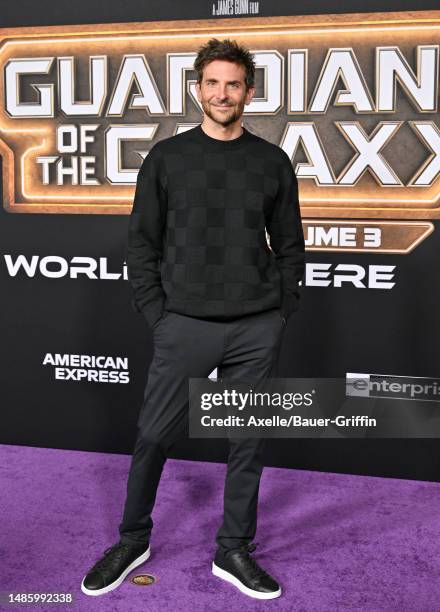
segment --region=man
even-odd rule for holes
[[[143,314],[153,333],[154,352],[138,422],[138,433],[129,474],[123,519],[119,527],[120,542],[109,548],[81,582],[83,593],[98,596],[119,586],[129,572],[149,558],[153,522],[151,516],[162,471],[169,449],[176,440],[188,433],[188,378],[206,378],[217,366],[221,379],[262,381],[271,376],[287,319],[298,308],[299,284],[304,268],[304,241],[298,201],[298,185],[289,157],[281,148],[249,132],[241,123],[244,106],[249,104],[254,93],[255,62],[250,52],[233,41],[212,39],[200,48],[194,66],[198,74],[196,89],[204,114],[202,125],[156,143],[145,158],[139,171],[132,213],[130,217],[127,263],[134,308]],[[224,495],[224,518],[216,536],[217,549],[211,571],[252,597],[265,600],[281,595],[280,585],[260,567],[250,555],[257,544],[250,544],[256,533],[258,489],[262,470],[263,438],[231,438]],[[268,248],[266,228],[271,241]]]

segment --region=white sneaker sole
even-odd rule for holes
[[[147,550],[141,555],[132,562],[114,582],[105,587],[101,589],[95,589],[91,590],[86,588],[84,584],[85,576],[81,584],[81,591],[85,594],[91,596],[97,596],[102,595],[111,591],[117,588],[124,580],[129,573],[134,569],[142,564],[150,557],[151,551],[149,546]]]
[[[235,576],[219,567],[213,561],[212,566],[212,573],[216,576],[224,580],[229,582],[235,586],[243,593],[251,597],[258,599],[271,599],[279,597],[282,593],[281,586],[278,590],[271,593],[258,592],[247,587]]]

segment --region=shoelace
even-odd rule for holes
[[[251,557],[249,553],[254,552],[258,544],[259,543],[253,543],[251,544],[246,544],[242,546],[239,550],[240,554],[244,555],[248,562],[253,573],[256,578],[265,577],[270,578],[269,574],[259,566],[257,562]]]
[[[120,542],[108,548],[104,552],[104,557],[95,564],[94,570],[105,570],[112,566],[120,561],[129,549],[129,545]]]

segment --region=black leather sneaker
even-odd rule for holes
[[[129,545],[121,541],[104,551],[104,555],[90,570],[84,578],[81,584],[81,591],[87,595],[96,596],[104,594],[118,587],[129,573],[148,559],[150,555],[150,548],[149,544],[138,546]]]
[[[259,599],[270,599],[279,597],[282,593],[280,585],[266,572],[259,566],[249,553],[254,551],[257,545],[256,543],[243,546],[236,550],[231,551],[224,554],[217,550],[212,566],[212,573],[216,576],[234,585],[243,593],[251,597]]]

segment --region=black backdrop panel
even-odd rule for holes
[[[72,449],[131,453],[136,432],[136,423],[152,354],[152,337],[143,318],[131,311],[128,287],[123,271],[128,219],[127,215],[12,214],[0,207],[1,258],[0,263],[2,342],[2,410],[1,443]],[[393,290],[361,290],[347,286],[341,288],[304,286],[301,309],[289,323],[281,350],[280,376],[345,376],[345,372],[373,372],[418,376],[440,376],[439,322],[440,222],[434,222],[434,232],[409,255],[307,252],[307,262],[396,265]],[[399,439],[305,440],[280,440],[268,442],[267,465],[434,480],[439,480],[440,446],[436,440]],[[15,2],[1,27],[42,24],[95,23],[197,18],[208,19],[211,3],[193,1],[184,5],[170,2],[142,3],[124,2],[124,15],[120,14],[120,2],[108,3],[104,20],[99,3],[91,2],[75,7],[64,2],[29,4]],[[129,366],[116,371],[116,381],[89,382],[57,379],[55,366],[44,362],[51,354],[120,356]],[[172,457],[206,460],[222,460],[227,457],[226,441],[187,440],[177,444]],[[104,264],[107,272],[122,275],[114,279],[72,277],[72,258],[86,257]],[[377,3],[333,4],[313,2],[300,14],[381,10]],[[300,13],[291,2],[260,3],[260,16]],[[46,271],[59,269],[55,263],[45,269],[41,259],[55,255],[66,263],[66,275],[50,279]],[[21,255],[32,269],[13,271],[13,264]],[[387,10],[411,9],[401,3],[389,3]],[[416,9],[431,8],[417,3]]]

